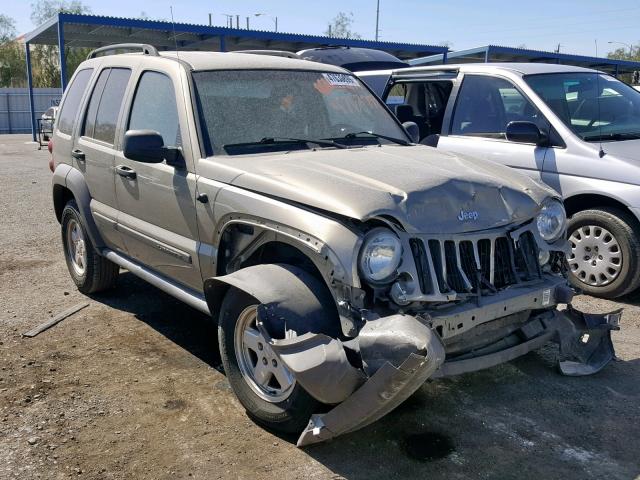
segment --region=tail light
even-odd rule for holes
[[[54,173],[55,168],[55,165],[53,155],[53,141],[51,138],[48,143],[47,148],[49,152],[51,155],[48,163],[50,171]]]

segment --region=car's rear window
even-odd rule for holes
[[[78,72],[69,86],[65,98],[64,102],[61,108],[57,125],[59,131],[69,135],[73,132],[73,124],[81,101],[92,73],[94,69],[83,69]]]

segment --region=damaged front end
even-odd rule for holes
[[[391,411],[417,390],[426,380],[483,369],[514,359],[551,341],[560,345],[559,369],[566,375],[586,375],[598,372],[615,356],[610,331],[619,328],[620,311],[599,315],[581,313],[569,305],[565,311],[550,310],[531,316],[508,337],[518,338],[518,342],[501,340],[466,354],[447,359],[447,348],[427,317],[397,314],[367,321],[356,338],[343,341],[325,334],[310,332],[282,339],[273,338],[272,331],[287,313],[275,303],[261,305],[258,310],[259,328],[275,353],[309,394],[323,403],[336,405],[327,413],[314,415],[296,443],[299,447],[328,440],[337,436],[357,430],[377,420]]]

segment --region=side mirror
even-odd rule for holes
[[[510,121],[506,128],[506,138],[507,140],[519,143],[528,143],[538,145],[543,145],[546,141],[546,135],[542,133],[535,123],[528,121]]]
[[[129,130],[125,133],[123,145],[123,153],[126,158],[145,163],[161,163],[165,158],[163,137],[158,132],[151,130]]]
[[[418,125],[415,122],[409,121],[402,123],[402,125],[405,130],[411,139],[413,143],[418,143],[420,140],[420,134]]]

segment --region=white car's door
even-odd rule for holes
[[[527,97],[509,80],[503,77],[477,74],[466,74],[463,79],[450,120],[450,124],[443,127],[443,134],[438,141],[438,149],[485,159],[516,168],[540,181],[543,163],[549,147],[506,140],[506,128],[511,121],[526,121],[535,123],[542,132],[549,133],[550,124]]]

